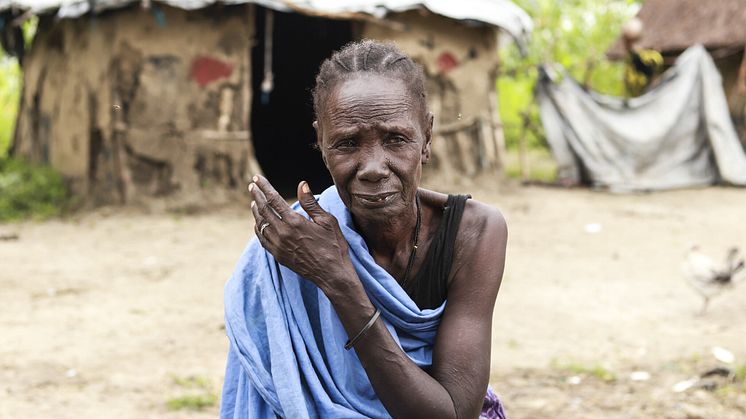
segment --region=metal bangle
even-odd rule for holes
[[[380,309],[376,307],[376,310],[374,314],[364,327],[351,339],[350,339],[345,343],[344,348],[346,350],[350,350],[372,326],[380,315],[381,313]]]

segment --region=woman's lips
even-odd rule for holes
[[[367,194],[352,194],[357,200],[366,206],[375,207],[384,206],[387,204],[396,196],[396,192],[388,192],[390,193]]]

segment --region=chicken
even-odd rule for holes
[[[739,257],[740,253],[737,247],[729,248],[724,265],[719,266],[708,256],[701,252],[699,246],[695,245],[688,250],[682,269],[685,278],[690,286],[703,297],[703,305],[699,314],[704,314],[708,306],[710,300],[725,290],[730,288],[734,285],[736,274],[744,268],[745,264],[743,257]]]

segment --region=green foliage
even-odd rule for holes
[[[21,70],[17,59],[9,56],[0,48],[0,159],[6,156],[12,139],[20,97],[21,90],[22,76]],[[25,42],[27,49],[31,46],[32,40],[36,32],[38,22],[38,18],[33,18],[23,23],[23,29]]]
[[[527,149],[527,163],[528,161],[527,176],[528,180],[549,183],[553,183],[557,181],[557,165],[547,148],[542,148],[536,147]],[[504,159],[505,167],[505,174],[508,178],[517,179],[522,179],[519,150],[515,149],[509,149]]]
[[[558,370],[568,373],[579,375],[595,377],[596,378],[603,381],[609,382],[617,380],[616,374],[612,371],[598,364],[588,365],[573,362],[562,364],[553,359],[552,363],[552,367]]]
[[[66,207],[69,201],[69,192],[60,175],[50,167],[29,165],[21,161],[9,158],[0,158],[0,222],[18,220],[31,217],[36,218],[46,218],[60,214]]]
[[[534,147],[526,149],[526,168],[528,180],[541,182],[552,183],[557,181],[557,164],[547,148]],[[517,148],[515,149],[509,149],[505,156],[505,176],[512,179],[522,179],[521,168],[520,155]]]
[[[5,157],[12,138],[19,100],[21,77],[21,73],[16,59],[8,58],[0,49],[0,158]]]
[[[218,397],[211,390],[212,387],[209,378],[201,376],[188,376],[186,377],[172,376],[173,383],[179,387],[187,389],[191,389],[192,394],[183,395],[169,399],[166,403],[167,407],[171,410],[200,410],[217,405]]]
[[[172,398],[167,401],[167,407],[171,410],[202,410],[208,407],[216,406],[218,399],[215,394],[197,394],[195,395],[188,395]]]
[[[202,376],[196,376],[178,377],[180,376],[172,376],[173,383],[180,387],[187,388],[211,389],[211,386],[209,378]]]
[[[529,147],[544,147],[545,142],[537,107],[533,98],[533,91],[537,77],[537,65],[543,63],[557,63],[566,68],[571,76],[591,89],[607,94],[619,96],[623,93],[622,64],[606,60],[605,52],[618,37],[623,23],[639,10],[640,0],[512,0],[532,16],[535,27],[526,57],[521,56],[514,44],[501,51],[502,68],[497,83],[501,106],[501,116],[504,124],[507,147],[514,147],[525,134]],[[524,114],[527,118],[529,128],[524,130]]]
[[[7,156],[13,135],[22,86],[22,75],[18,60],[0,49],[0,222],[23,219],[28,217],[45,218],[57,215],[69,204],[69,192],[61,176],[49,167],[30,165]],[[30,46],[37,27],[37,18],[33,18],[22,24],[27,50]]]
[[[734,372],[733,375],[734,381],[738,383],[742,383],[746,384],[746,364],[740,364],[734,368]]]

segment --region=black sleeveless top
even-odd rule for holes
[[[443,210],[443,216],[432,240],[424,261],[419,272],[403,287],[420,309],[431,309],[439,307],[447,299],[447,292],[448,280],[452,265],[455,241],[467,199],[472,197],[469,195],[449,195]]]

